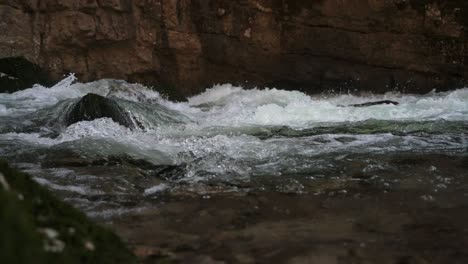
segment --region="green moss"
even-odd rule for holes
[[[136,258],[125,246],[117,236],[108,230],[93,223],[82,213],[51,195],[47,190],[36,183],[27,175],[10,168],[5,161],[0,161],[0,172],[4,175],[9,186],[8,190],[0,183],[0,223],[2,232],[0,238],[0,263],[136,263]],[[58,252],[52,252],[45,250],[45,245],[58,241],[64,242],[65,247]],[[58,235],[55,240],[47,237],[42,230],[46,229],[57,231]]]

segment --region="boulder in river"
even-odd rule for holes
[[[395,101],[387,100],[383,100],[379,101],[367,102],[358,104],[342,105],[338,105],[338,107],[367,107],[377,105],[389,104],[394,105],[399,105],[399,103]]]
[[[379,101],[369,102],[358,104],[352,104],[348,106],[355,107],[365,107],[377,105],[388,104],[395,105],[399,105],[399,103],[394,101],[388,100],[383,100]]]
[[[65,123],[67,126],[81,121],[89,121],[105,117],[110,118],[121,125],[132,129],[137,128],[144,128],[142,124],[132,117],[130,113],[120,106],[113,100],[93,93],[89,93],[76,102],[66,114]]]

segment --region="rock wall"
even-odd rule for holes
[[[38,65],[54,81],[69,72],[75,72],[80,80],[87,81],[103,78],[118,78],[156,86],[172,95],[185,96],[200,92],[214,83],[238,83],[248,86],[265,86],[298,89],[313,93],[334,89],[382,92],[390,90],[400,90],[408,92],[427,92],[434,88],[447,89],[464,86],[468,75],[468,48],[466,35],[468,23],[468,1],[460,0],[443,1],[435,0],[179,0],[0,0],[0,58],[23,57]]]

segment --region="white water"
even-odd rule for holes
[[[251,152],[257,156],[264,152],[276,155],[279,150],[271,151],[267,150],[278,147],[276,143],[261,140],[253,136],[241,135],[273,126],[284,126],[299,130],[330,124],[336,125],[368,120],[407,121],[432,121],[437,120],[460,121],[468,121],[468,88],[442,93],[434,93],[420,96],[391,93],[361,97],[350,95],[325,96],[321,95],[312,97],[297,91],[288,91],[276,89],[247,90],[227,84],[217,85],[201,94],[190,98],[185,102],[177,103],[166,100],[158,93],[138,84],[130,84],[122,81],[105,80],[89,83],[75,83],[75,77],[71,75],[53,87],[49,88],[38,86],[11,94],[0,94],[0,116],[18,116],[53,105],[62,100],[81,97],[91,92],[104,96],[115,97],[135,102],[148,103],[159,103],[188,117],[193,121],[186,124],[161,126],[149,131],[131,131],[107,118],[76,123],[66,128],[55,138],[44,137],[41,133],[8,133],[1,135],[1,139],[24,141],[29,143],[49,147],[83,139],[105,139],[117,142],[130,147],[128,151],[140,152],[140,157],[151,156],[153,151],[157,150],[158,154],[164,153],[172,159],[172,163],[181,163],[176,157],[179,153],[189,151],[196,156],[200,153],[221,152],[242,155],[243,148],[248,145]],[[400,105],[379,105],[367,107],[340,107],[344,105],[361,103],[379,100],[387,100],[398,101]],[[371,135],[366,144],[386,138],[379,135]],[[331,143],[325,149],[313,150],[319,153],[338,146]],[[352,148],[354,144],[344,144]]]
[[[312,97],[297,91],[288,91],[276,89],[268,89],[262,90],[254,89],[248,90],[228,84],[222,85],[217,85],[201,94],[188,99],[189,103],[176,103],[166,100],[157,92],[138,84],[130,84],[122,81],[110,80],[102,80],[90,83],[74,83],[75,77],[71,75],[53,87],[48,88],[37,85],[31,88],[11,94],[0,94],[0,115],[12,115],[30,112],[53,105],[62,100],[81,97],[91,92],[104,96],[111,96],[136,102],[157,102],[194,118],[202,126],[218,125],[237,126],[248,124],[257,125],[277,125],[294,126],[300,128],[306,128],[318,122],[351,122],[371,119],[386,120],[434,120],[438,119],[453,120],[468,120],[468,88],[442,93],[431,93],[427,95],[404,95],[397,93],[389,93],[382,95],[357,96],[347,95],[325,96],[321,95]],[[391,105],[381,105],[359,108],[347,108],[338,106],[374,101],[378,100],[392,100],[401,103],[398,107]],[[209,106],[210,110],[205,112],[196,106]]]
[[[42,127],[33,131],[10,131],[0,134],[0,155],[17,162],[27,162],[20,159],[37,152],[38,164],[49,159],[49,153],[57,153],[54,159],[68,159],[63,153],[72,152],[87,160],[95,160],[122,155],[151,162],[156,165],[178,165],[186,167],[176,182],[195,183],[209,179],[248,180],[255,176],[275,176],[299,174],[321,175],[337,171],[341,176],[340,162],[356,162],[354,156],[365,155],[372,156],[403,152],[426,153],[466,153],[468,146],[466,125],[468,121],[468,88],[442,93],[432,93],[425,95],[406,95],[395,93],[362,96],[346,95],[325,95],[309,96],[301,92],[276,89],[248,90],[227,84],[215,86],[185,102],[171,102],[156,92],[141,85],[112,80],[102,80],[90,83],[77,83],[72,75],[50,88],[38,86],[11,94],[0,94],[0,123],[1,127],[12,121],[27,125],[32,122],[28,117],[33,113],[67,99],[79,98],[91,92],[104,96],[118,98],[147,105],[162,105],[187,117],[189,121],[182,124],[163,124],[143,130],[132,130],[120,125],[108,118],[79,122],[62,129],[54,137],[48,134],[49,128]],[[91,188],[85,184],[114,185],[112,192],[139,192],[143,195],[156,194],[171,187],[164,183],[148,183],[140,189],[124,177],[119,181],[102,183],[99,178],[87,178],[86,183],[72,186],[79,172],[65,173],[60,177],[44,178],[50,171],[42,169],[30,170],[38,176],[38,181],[56,190],[95,195],[108,192]],[[341,129],[355,125],[372,126],[384,126],[380,131],[369,133],[345,133]],[[379,105],[367,107],[341,107],[345,105],[356,104],[380,100],[398,101],[399,105]],[[325,127],[331,128],[324,133],[315,132],[295,137],[287,135]],[[407,124],[395,131],[386,129],[403,121]],[[380,164],[376,165],[369,161],[371,167],[386,167]],[[422,133],[406,133],[410,130]],[[424,126],[418,124],[426,122]]]

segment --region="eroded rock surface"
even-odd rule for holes
[[[311,1],[283,0],[136,0],[83,0],[79,1],[63,0],[43,1],[21,0],[2,0],[0,6],[0,58],[21,56],[40,66],[52,79],[59,80],[65,73],[74,72],[83,81],[105,78],[117,78],[154,85],[174,96],[185,96],[197,93],[214,83],[239,83],[249,86],[271,86],[299,89],[312,93],[330,89],[383,91],[398,90],[413,92],[427,92],[434,88],[443,89],[462,87],[468,74],[466,64],[467,48],[466,34],[468,3],[463,0],[446,1],[432,0],[365,0],[349,1],[333,0]]]

